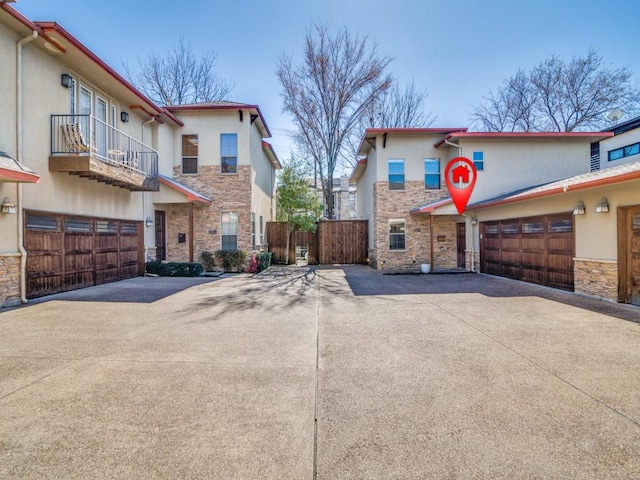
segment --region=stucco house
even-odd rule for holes
[[[477,179],[469,203],[473,203],[520,189],[589,171],[590,167],[590,143],[611,134],[601,132],[559,133],[503,133],[467,132],[467,128],[425,128],[391,129],[376,128],[366,130],[357,153],[361,157],[350,178],[356,182],[359,195],[357,218],[369,220],[370,261],[376,268],[394,268],[429,262],[434,270],[471,267],[474,250],[465,246],[466,240],[471,245],[471,232],[462,227],[468,222],[458,214],[451,200],[444,177],[445,167],[451,159],[461,156],[472,159],[477,172]]]
[[[0,193],[3,205],[0,217],[0,306],[12,305],[34,297],[136,276],[144,272],[144,262],[155,258],[180,261],[198,260],[201,251],[225,248],[250,249],[262,243],[259,225],[271,220],[275,210],[275,172],[280,162],[265,138],[271,136],[257,105],[223,103],[168,109],[155,104],[56,22],[33,22],[2,1],[0,11],[0,79],[5,87],[0,92]]]
[[[480,236],[475,238],[475,244],[480,247],[480,270],[486,272],[569,289],[610,300],[640,305],[640,118],[635,118],[602,132],[608,136],[590,145],[590,171],[478,202],[469,206],[467,213],[478,220]],[[562,243],[569,247],[563,252]]]

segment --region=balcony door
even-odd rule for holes
[[[91,90],[83,86],[80,86],[79,109],[79,114],[83,116],[79,118],[79,122],[82,134],[87,142],[91,141],[90,120],[90,116],[92,113],[93,95]]]
[[[105,157],[107,156],[107,115],[108,109],[106,100],[96,95],[96,114],[95,112],[96,120],[95,130],[96,136],[96,146],[97,152],[100,156]]]

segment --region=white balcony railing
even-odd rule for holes
[[[157,178],[158,174],[158,155],[157,151],[91,115],[51,115],[51,156],[89,155],[111,165],[133,170],[143,173],[148,177]]]

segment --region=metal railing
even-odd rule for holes
[[[157,151],[91,115],[51,115],[51,156],[90,155],[108,164],[141,172],[152,178],[158,177],[158,155]]]

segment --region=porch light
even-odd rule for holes
[[[65,73],[61,75],[61,85],[65,88],[70,89],[73,85],[73,79],[71,75]]]
[[[0,208],[0,212],[4,214],[15,214],[16,212],[16,208],[14,204],[12,203],[8,197],[5,197],[2,203]]]
[[[477,217],[472,217],[470,222],[472,226],[473,225],[477,225],[478,221]]]
[[[596,205],[596,213],[608,213],[609,211],[609,203],[606,197],[603,197],[600,202]]]
[[[573,215],[584,215],[585,213],[585,206],[583,202],[584,201],[579,201],[577,205],[575,206],[573,211]]]
[[[125,111],[122,111],[120,115],[121,120],[124,124],[125,123],[129,122],[129,113]]]
[[[145,224],[146,227],[150,227],[154,225],[154,222],[152,218],[150,217],[146,217]]]

